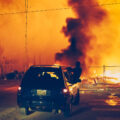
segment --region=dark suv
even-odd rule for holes
[[[26,114],[27,115],[31,113],[31,111],[45,111],[50,112],[54,111],[57,112],[62,111],[65,115],[69,115],[71,110],[71,104],[74,103],[78,104],[79,102],[79,89],[77,84],[75,85],[70,84],[64,74],[64,72],[66,73],[65,69],[63,70],[60,66],[56,66],[56,65],[54,66],[31,66],[26,72],[22,80],[20,87],[18,88],[17,99],[17,103],[19,107],[24,109]]]

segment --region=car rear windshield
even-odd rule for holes
[[[37,67],[39,68],[30,68],[25,74],[23,78],[21,86],[23,87],[30,88],[34,88],[49,89],[57,89],[64,88],[64,82],[61,69],[55,68],[41,68]]]

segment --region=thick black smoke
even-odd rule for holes
[[[81,63],[85,65],[86,64],[85,62],[86,60],[84,59],[88,59],[88,57],[86,53],[89,52],[90,46],[90,42],[92,39],[93,35],[91,34],[90,33],[90,27],[95,25],[99,25],[105,17],[107,15],[105,11],[100,7],[96,0],[68,0],[68,5],[72,7],[77,16],[76,18],[67,18],[66,23],[68,24],[62,28],[62,30],[65,35],[65,36],[69,38],[69,42],[70,44],[68,47],[68,48],[61,50],[61,52],[60,53],[56,53],[55,59],[61,63],[66,64],[73,64],[77,61],[81,61]],[[89,60],[92,60],[90,57]]]

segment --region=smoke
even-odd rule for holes
[[[14,2],[12,1],[14,0],[0,0],[0,4],[4,5],[8,5]]]
[[[19,10],[23,10],[25,5],[25,1],[23,0],[0,0],[0,12],[2,13],[4,11],[10,12],[10,10],[14,11],[13,10],[15,11],[21,9]]]
[[[95,40],[95,35],[92,34],[91,29],[92,26],[99,26],[102,21],[106,18],[107,14],[105,10],[100,7],[97,1],[98,0],[68,0],[68,5],[71,6],[76,14],[76,18],[67,18],[66,23],[68,24],[62,28],[62,31],[67,38],[68,36],[69,41],[69,45],[66,49],[60,50],[62,51],[58,53],[57,52],[55,57],[56,61],[57,61],[63,64],[73,64],[77,61],[79,61],[85,66],[88,62],[90,63],[95,59],[89,56],[88,55],[89,50],[93,48],[92,47],[90,44],[92,40]]]

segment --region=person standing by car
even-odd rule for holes
[[[80,75],[81,77],[82,71],[81,65],[79,61],[77,61],[75,65],[75,68],[73,68],[73,79],[74,83],[81,82]]]
[[[65,74],[68,79],[70,83],[74,84],[78,82],[81,82],[80,77],[82,73],[82,69],[79,61],[77,61],[74,68],[70,67],[67,68],[67,72]]]

